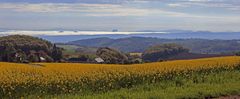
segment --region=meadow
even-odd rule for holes
[[[44,63],[26,64],[6,63],[4,62],[0,63],[0,97],[12,98],[29,97],[31,98],[36,97],[59,97],[74,98],[78,97],[87,98],[107,98],[111,99],[112,97],[123,98],[134,98],[138,97],[145,98],[158,98],[160,97],[165,98],[169,97],[172,98],[181,97],[185,98],[214,97],[225,95],[236,94],[240,93],[239,83],[240,83],[239,73],[240,69],[240,57],[233,56],[231,57],[223,57],[188,60],[183,60],[151,63],[127,65],[91,64],[63,63]],[[223,90],[218,91],[219,88]]]

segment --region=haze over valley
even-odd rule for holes
[[[0,36],[13,35],[28,35],[42,38],[56,43],[66,43],[72,41],[86,39],[96,38],[100,38],[105,37],[115,39],[121,38],[136,37],[148,37],[166,39],[208,39],[212,40],[216,39],[225,40],[231,40],[235,39],[236,40],[240,38],[240,32],[217,32],[201,31],[181,30],[165,30],[159,31],[149,30],[130,32],[124,32],[100,31],[73,31],[65,30],[67,31],[62,30],[56,31],[32,31],[12,30],[2,30],[4,31],[0,31]]]

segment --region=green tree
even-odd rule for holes
[[[236,56],[240,56],[240,51],[238,52],[235,53]]]
[[[6,43],[5,45],[4,43],[4,48],[5,46],[3,53],[3,61],[12,62],[16,60],[15,56],[16,52],[16,50],[12,44]]]
[[[55,62],[59,61],[63,58],[62,49],[57,47],[56,47],[55,43],[53,46],[52,57]]]
[[[29,54],[28,56],[28,60],[31,62],[39,62],[39,59],[37,55],[33,54]]]
[[[23,51],[19,49],[18,50],[16,54],[15,53],[16,61],[17,62],[22,63],[27,60],[27,56],[24,51]]]
[[[79,58],[79,60],[84,62],[88,62],[89,58],[89,56],[87,55],[80,55]]]

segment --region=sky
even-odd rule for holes
[[[182,30],[205,31],[215,31],[219,32],[228,31],[240,31],[240,0],[0,0],[0,29],[19,30],[56,30],[60,29],[65,30],[81,30],[86,31],[90,30],[103,31],[112,31],[112,29],[117,29],[120,31],[129,31],[152,30],[163,30],[178,29]]]

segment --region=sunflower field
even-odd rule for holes
[[[137,64],[131,65],[120,65],[98,64],[89,64],[67,63],[36,63],[28,64],[6,63],[4,62],[0,63],[0,97],[7,97],[18,98],[27,96],[35,94],[40,96],[47,94],[55,95],[62,94],[83,94],[91,92],[92,93],[98,93],[105,92],[116,89],[126,88],[130,88],[136,86],[140,84],[148,84],[159,82],[166,80],[170,80],[177,76],[185,77],[190,78],[192,73],[197,73],[206,74],[214,72],[218,72],[224,70],[240,69],[240,57],[234,56],[230,57],[224,57],[210,58],[190,60],[184,60],[172,61],[153,63]]]

